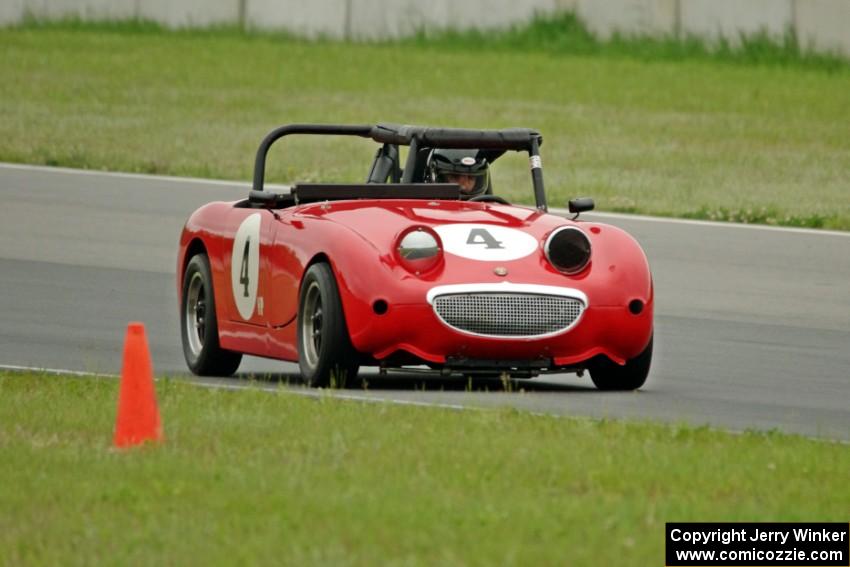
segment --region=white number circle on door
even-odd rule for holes
[[[508,261],[517,259],[527,256],[535,251],[539,245],[538,241],[530,235],[520,230],[494,225],[463,223],[465,224],[450,224],[433,227],[442,240],[445,251],[468,259],[483,261]]]
[[[256,213],[247,217],[240,225],[234,238],[231,262],[231,286],[235,303],[240,316],[245,320],[249,320],[253,314],[257,297],[259,266],[259,254],[261,214]]]

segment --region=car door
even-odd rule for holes
[[[270,261],[271,281],[270,299],[272,300],[268,307],[268,320],[270,327],[279,329],[294,323],[297,314],[299,286],[305,259],[300,257],[303,253],[300,243],[304,237],[304,223],[293,215],[291,211],[280,211],[274,226],[274,236]]]
[[[270,255],[272,246],[275,220],[268,210],[234,207],[227,215],[221,254],[220,281],[216,282],[217,289],[227,290],[223,294],[217,293],[217,300],[223,300],[227,319],[235,326],[240,345],[247,352],[265,355],[267,350],[267,334],[268,318],[266,305],[270,287]]]

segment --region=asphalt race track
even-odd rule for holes
[[[607,215],[587,215],[628,229],[644,245],[653,268],[656,288],[656,355],[648,384],[638,393],[600,393],[587,378],[565,375],[514,382],[507,392],[498,381],[476,381],[471,392],[464,380],[435,380],[425,383],[419,377],[402,374],[381,377],[372,371],[367,390],[344,390],[333,395],[467,406],[508,406],[547,413],[660,420],[711,425],[731,429],[772,429],[850,441],[850,233],[803,231]],[[126,322],[138,319],[146,324],[157,374],[187,374],[181,351],[174,279],[177,237],[187,216],[198,206],[212,200],[235,200],[246,194],[247,184],[0,165],[0,365],[43,367],[107,373],[118,373]],[[274,373],[260,385],[302,392],[295,365],[249,357],[239,373]],[[246,384],[243,378],[213,381],[225,386]]]

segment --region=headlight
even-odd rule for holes
[[[442,246],[438,235],[430,229],[425,227],[414,227],[401,234],[398,241],[397,251],[400,262],[405,269],[416,275],[420,275],[436,267],[442,259]]]
[[[590,260],[591,250],[590,241],[583,231],[575,227],[569,226],[556,229],[547,239],[544,246],[544,250],[547,258],[554,268],[566,274],[576,274],[585,268]]]

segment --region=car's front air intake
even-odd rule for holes
[[[585,303],[580,299],[567,296],[535,293],[497,292],[482,292],[450,293],[433,296],[432,302],[435,312],[449,326],[465,332],[484,336],[505,337],[536,337],[553,334],[566,330],[576,322],[585,308]]]

